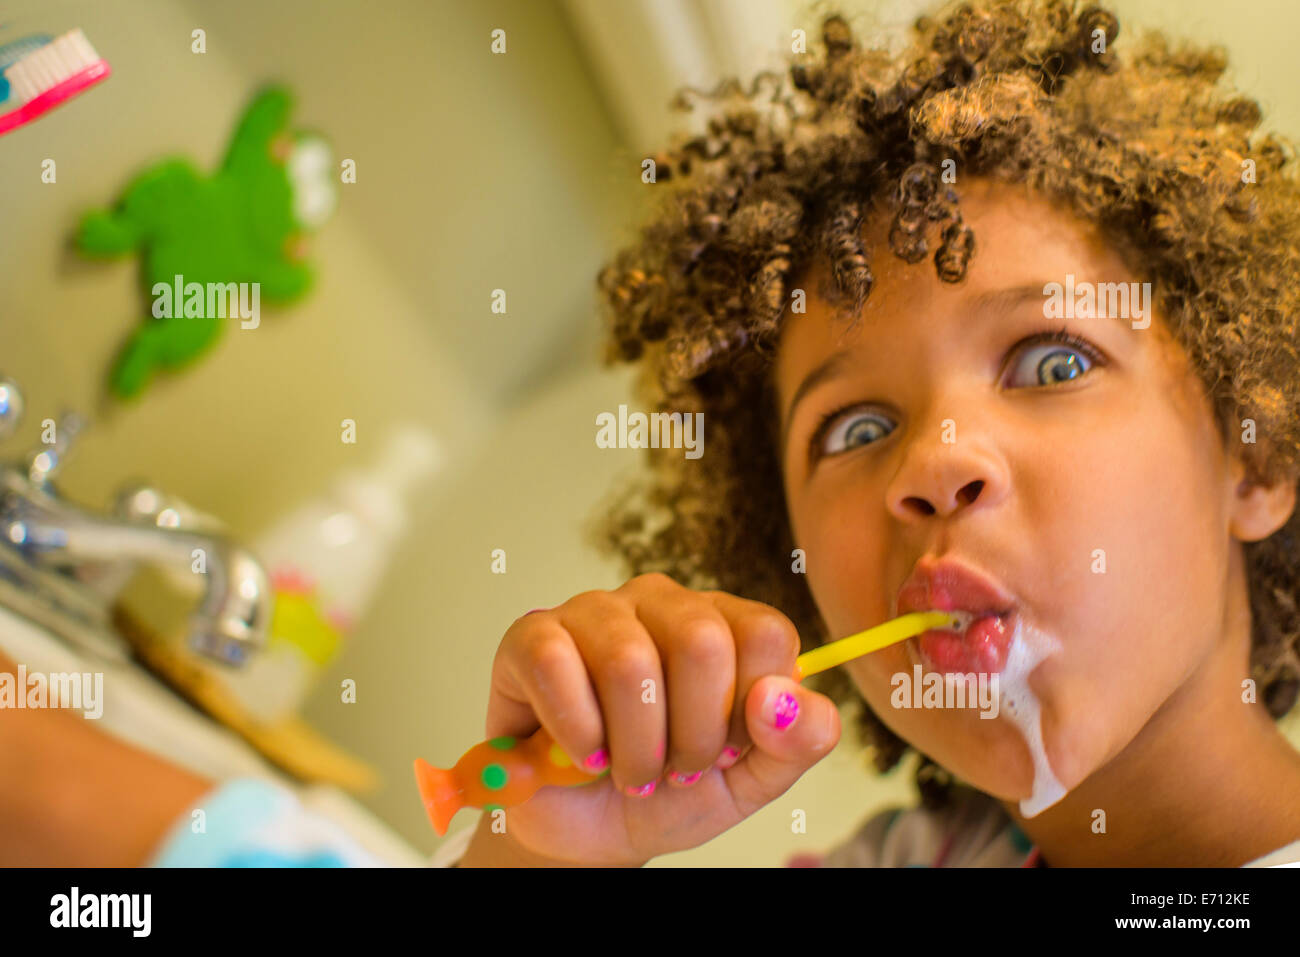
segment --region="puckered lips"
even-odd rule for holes
[[[971,619],[963,630],[931,629],[912,639],[923,661],[934,670],[950,673],[999,673],[1005,666],[1014,629],[1015,599],[985,574],[951,556],[940,558],[923,556],[899,591],[896,613],[932,610],[964,612]]]

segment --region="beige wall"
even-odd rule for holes
[[[101,507],[121,481],[138,474],[224,518],[245,539],[371,451],[387,423],[407,417],[427,423],[452,451],[452,468],[418,504],[413,525],[371,612],[307,709],[319,728],[380,766],[388,784],[368,804],[422,850],[435,846],[409,777],[413,756],[448,764],[482,735],[490,663],[501,633],[518,614],[588,589],[618,585],[617,573],[582,546],[578,525],[615,477],[636,464],[635,452],[599,452],[592,443],[594,415],[627,400],[628,377],[598,369],[591,289],[597,266],[629,226],[644,191],[560,6],[538,2],[223,2],[9,0],[4,18],[17,26],[54,33],[79,25],[116,70],[111,81],[28,129],[0,140],[0,370],[19,379],[28,396],[28,423],[5,456],[35,441],[38,420],[69,405],[96,417],[63,481],[68,495]],[[326,132],[339,154],[358,160],[358,184],[342,188],[339,212],[317,239],[318,287],[307,300],[245,333],[232,325],[208,358],[125,409],[100,410],[98,385],[117,345],[145,310],[132,261],[88,265],[67,254],[65,240],[83,207],[108,202],[141,164],[178,151],[209,167],[218,160],[237,114],[259,81],[282,78],[300,95],[296,121]],[[665,863],[766,864],[793,850],[826,847],[877,806],[907,799],[906,773],[874,782],[846,744],[768,809],[705,847],[666,859]],[[1293,40],[1300,17],[1284,2],[1169,2],[1116,4],[1140,19],[1224,42],[1282,129],[1297,127]],[[486,35],[495,25],[507,28],[511,53],[490,59]],[[509,290],[509,316],[490,315],[487,294],[498,286]],[[343,676],[357,680],[358,702],[343,706],[334,691]],[[360,444],[339,443],[339,420],[358,420]],[[58,184],[40,183],[40,162],[50,156],[58,162]],[[793,808],[808,811],[808,835],[789,833]],[[207,29],[208,53],[190,53],[190,31]],[[493,548],[508,552],[508,574],[490,574]],[[896,6],[876,15],[881,23],[911,19]],[[453,827],[473,826],[468,812]]]

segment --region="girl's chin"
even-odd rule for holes
[[[892,693],[898,690],[891,682],[892,675],[905,672],[910,683],[917,674],[933,674],[942,681],[942,674],[924,671],[924,663],[901,653],[899,665],[890,675],[873,674],[872,687],[888,689],[881,708],[874,709],[887,726],[919,752],[929,756],[959,780],[1002,801],[1030,803],[1052,800],[1073,789],[1091,771],[1081,770],[1088,766],[1095,767],[1095,755],[1064,754],[1050,718],[1042,728],[1037,762],[1033,747],[1017,723],[1011,720],[1001,700],[995,717],[981,717],[980,707],[944,708],[895,706]]]

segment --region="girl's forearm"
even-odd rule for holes
[[[0,709],[0,835],[0,866],[137,866],[147,861],[181,814],[215,784],[96,729],[93,722],[70,710]],[[0,655],[0,671],[14,672],[12,664]]]

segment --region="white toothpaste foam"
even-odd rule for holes
[[[1067,791],[1053,773],[1045,751],[1042,735],[1040,702],[1029,686],[1029,678],[1036,666],[1050,654],[1060,650],[1060,643],[1053,637],[1017,619],[1008,657],[1000,678],[1000,707],[1025,738],[1033,760],[1034,772],[1031,796],[1018,802],[1020,813],[1026,818],[1032,818],[1061,800]]]

